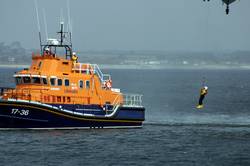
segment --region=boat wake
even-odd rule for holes
[[[220,128],[227,127],[245,127],[250,128],[250,123],[195,123],[187,122],[189,123],[185,122],[182,123],[178,122],[146,122],[145,121],[144,126],[158,126],[175,127],[189,127],[187,126],[194,127],[222,127]]]

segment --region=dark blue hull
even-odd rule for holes
[[[116,128],[137,127],[141,127],[144,120],[145,107],[120,107],[113,112],[104,111],[97,106],[70,105],[55,105],[53,106],[39,103],[23,101],[10,101],[0,100],[0,128],[21,128],[47,129],[52,128],[62,129],[73,128]]]

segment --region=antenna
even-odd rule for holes
[[[202,78],[202,86],[203,88],[206,84],[206,77],[204,75]]]
[[[72,37],[73,35],[72,31],[73,27],[73,21],[71,21],[70,27],[71,31],[70,34],[70,38],[71,48],[72,46]]]
[[[43,16],[45,28],[46,37],[46,41],[48,38],[48,33],[47,28],[46,15],[44,7],[43,9]]]
[[[61,8],[60,11],[60,22],[64,22],[63,12],[63,8]]]
[[[70,37],[70,44],[72,48],[72,28],[70,16],[70,7],[69,0],[67,0],[67,7],[68,21],[68,26],[67,24],[68,28]]]
[[[39,35],[40,49],[42,55],[42,48],[41,35],[41,31],[39,17],[38,9],[37,0],[34,0],[35,7],[37,19],[37,23],[39,34]]]

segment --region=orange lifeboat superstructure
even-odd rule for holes
[[[94,104],[103,105],[107,103],[112,104],[114,101],[122,105],[123,100],[123,96],[118,89],[112,89],[110,85],[108,87],[107,85],[111,80],[111,76],[102,74],[99,68],[96,64],[84,64],[75,62],[71,59],[66,59],[58,56],[48,55],[44,55],[34,54],[32,57],[32,64],[29,69],[25,69],[19,72],[14,75],[16,82],[16,87],[15,91],[9,93],[3,98],[10,98],[9,94],[13,98],[24,100],[30,100],[44,103],[63,104]]]

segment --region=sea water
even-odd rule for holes
[[[104,72],[112,74],[113,88],[120,88],[123,93],[136,93],[143,94],[143,103],[146,109],[146,120],[142,129],[100,129],[78,130],[32,130],[0,131],[0,165],[49,165],[53,166],[60,165],[133,165],[216,165],[250,165],[250,70],[205,70],[183,69],[141,70],[129,69],[106,69]],[[17,69],[12,69],[0,68],[0,86],[5,87],[14,86],[12,75]],[[199,91],[203,82],[209,87],[207,96],[204,101],[204,109],[197,110],[195,107],[198,101],[199,95]]]

